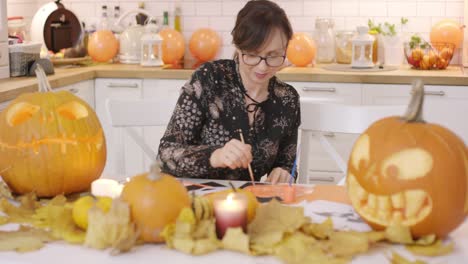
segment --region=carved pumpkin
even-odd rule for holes
[[[99,177],[104,167],[106,159],[106,149],[104,135],[99,121],[95,113],[88,104],[68,91],[50,92],[24,93],[10,103],[8,107],[0,113],[0,173],[3,179],[14,192],[20,194],[34,192],[39,196],[47,197],[87,190],[93,180]]]
[[[347,184],[348,194],[357,213],[373,227],[377,229],[381,229],[391,225],[402,225],[410,227],[413,236],[418,237],[433,234],[440,238],[444,237],[462,223],[468,210],[468,152],[464,143],[459,137],[444,127],[434,124],[424,122],[421,117],[424,91],[422,83],[417,81],[413,91],[413,97],[409,106],[408,111],[404,117],[390,117],[379,120],[370,126],[357,140],[352,150],[348,165]]]
[[[184,185],[174,177],[160,172],[158,166],[152,166],[150,172],[142,174],[132,177],[130,181],[124,186],[122,193],[122,199],[130,204],[132,219],[136,224],[140,232],[141,239],[146,242],[162,242],[165,240],[159,235],[167,224],[175,222],[181,210],[185,207],[190,207],[191,203],[189,195]]]

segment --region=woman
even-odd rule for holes
[[[231,33],[236,50],[233,60],[220,60],[203,64],[193,74],[191,79],[184,86],[167,129],[160,143],[159,156],[163,165],[163,171],[179,177],[189,177],[236,180],[250,180],[249,173],[247,169],[250,164],[256,181],[267,173],[267,181],[272,183],[287,182],[296,156],[297,134],[300,121],[299,96],[294,88],[275,77],[275,73],[283,67],[288,43],[293,33],[285,12],[275,3],[266,0],[248,1],[238,14],[235,26]],[[244,135],[244,144],[240,134]]]

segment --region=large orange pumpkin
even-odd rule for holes
[[[153,166],[149,172],[132,177],[130,181],[125,185],[122,194],[122,199],[130,204],[132,218],[140,232],[141,239],[146,242],[162,242],[165,240],[159,235],[167,224],[175,222],[181,210],[185,207],[190,207],[190,198],[186,189],[175,177],[159,172],[158,166]]]
[[[102,128],[98,118],[92,108],[84,101],[67,91],[54,92],[50,91],[22,94],[10,103],[8,107],[0,113],[0,173],[3,179],[14,192],[20,194],[34,192],[39,196],[48,197],[82,191],[89,189],[91,182],[100,176],[106,162],[106,146]]]
[[[374,228],[380,229],[393,225],[401,225],[410,227],[413,237],[419,237],[435,233],[441,239],[462,223],[468,210],[468,152],[463,141],[448,129],[438,125],[424,122],[421,117],[424,88],[420,82],[415,87],[412,99],[407,114],[403,117],[390,117],[379,120],[370,126],[357,140],[352,150],[348,165],[347,186],[349,195],[353,205],[358,214]]]

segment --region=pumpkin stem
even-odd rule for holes
[[[410,102],[409,104],[406,112],[402,118],[406,121],[409,122],[424,122],[422,115],[424,98],[424,85],[422,81],[418,79],[413,84],[412,92]]]
[[[231,181],[229,181],[229,184],[233,191],[233,192],[237,192],[236,188],[235,187]]]
[[[161,176],[160,173],[161,171],[159,163],[155,163],[151,165],[150,170],[147,177],[151,180],[155,181],[156,180],[157,180],[162,177]]]
[[[47,79],[46,75],[41,65],[39,64],[37,64],[37,68],[35,69],[35,73],[38,80],[38,84],[39,92],[48,92],[52,91],[50,84]]]

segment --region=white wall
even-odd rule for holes
[[[274,0],[286,10],[295,31],[302,31],[312,33],[314,29],[314,22],[317,17],[332,17],[336,23],[335,30],[354,29],[357,25],[366,24],[369,17],[377,22],[385,22],[398,23],[402,16],[409,19],[408,26],[403,30],[409,34],[416,32],[427,38],[432,25],[444,18],[451,18],[463,23],[464,0],[459,0]],[[196,29],[202,27],[210,27],[220,33],[223,39],[223,48],[218,57],[222,58],[230,58],[234,50],[231,45],[230,31],[234,24],[236,14],[246,2],[246,0],[179,0],[183,10],[183,31],[187,41]],[[63,0],[65,7],[74,11],[76,15],[88,25],[96,24],[100,15],[101,5],[106,4],[111,11],[115,5],[119,5],[122,13],[126,11],[137,7],[139,0],[102,1],[90,0]],[[7,0],[9,16],[23,15],[29,23],[38,7],[53,0]],[[172,16],[175,0],[145,0],[146,9],[153,14],[161,18],[163,11],[168,10]]]

